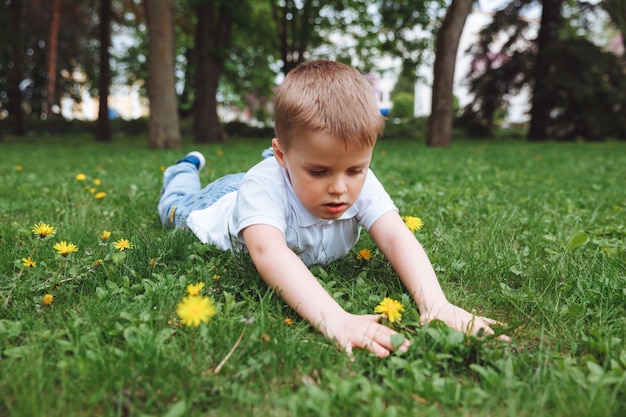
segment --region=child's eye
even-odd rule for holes
[[[324,175],[326,171],[324,170],[309,170],[309,174],[313,176],[320,176]]]
[[[356,175],[361,174],[363,173],[363,169],[351,169],[347,172],[351,175]]]

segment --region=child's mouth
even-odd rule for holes
[[[325,206],[328,211],[329,212],[335,214],[342,212],[345,208],[346,204],[344,203],[327,203]]]

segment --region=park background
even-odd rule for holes
[[[501,1],[223,1],[11,0],[0,4],[0,364],[0,416],[180,416],[255,415],[384,416],[429,415],[472,416],[613,416],[626,414],[626,309],[625,82],[623,41],[624,1],[533,0]],[[354,65],[372,81],[393,79],[379,99],[389,123],[375,150],[372,167],[404,215],[420,217],[425,225],[414,232],[425,247],[450,300],[472,311],[504,321],[510,344],[482,335],[470,337],[435,323],[419,326],[419,314],[366,233],[346,259],[311,270],[339,303],[354,313],[370,313],[385,296],[397,299],[407,308],[398,329],[414,343],[408,353],[381,360],[359,350],[352,361],[297,316],[260,279],[249,259],[200,244],[188,234],[162,228],[156,210],[163,168],[197,148],[207,156],[202,183],[255,164],[272,136],[271,98],[284,73],[302,61],[316,58],[337,59]],[[196,328],[183,326],[175,310],[192,283],[217,306],[214,318]],[[130,91],[145,109],[126,119],[115,102],[119,91]],[[76,117],[93,97],[98,117]]]

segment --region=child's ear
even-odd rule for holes
[[[273,138],[272,141],[272,146],[274,154],[274,156],[281,167],[286,168],[286,163],[285,154],[279,139],[277,138]]]

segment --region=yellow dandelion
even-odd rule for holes
[[[166,167],[162,165],[162,166],[159,167],[159,168],[161,172],[165,171]]]
[[[86,188],[91,194],[95,194],[97,191],[98,190],[94,187],[86,187]]]
[[[96,268],[103,264],[104,262],[104,260],[102,259],[98,259],[94,261],[92,265],[95,269]]]
[[[133,247],[132,243],[129,240],[125,239],[120,239],[114,243],[114,248],[120,251],[120,252],[125,250],[128,249],[132,249]]]
[[[52,304],[54,297],[52,294],[45,294],[42,298],[41,304],[45,306],[49,306]]]
[[[421,229],[422,228],[424,224],[422,219],[418,217],[410,216],[404,216],[402,218],[406,225],[412,233],[413,232],[414,232]]]
[[[191,296],[198,296],[204,285],[203,281],[199,283],[195,284],[189,284],[187,287],[188,294]]]
[[[359,251],[356,256],[357,260],[364,261],[370,261],[372,258],[373,260],[373,255],[371,251],[369,249],[365,248],[360,250]]]
[[[86,178],[86,174],[82,173],[78,173],[77,175],[76,173],[75,179],[80,182],[85,181],[87,177]]]
[[[38,237],[42,239],[55,234],[55,228],[47,224],[43,223],[38,223],[40,224],[35,224],[32,230],[33,234],[40,236]]]
[[[392,299],[386,296],[375,308],[375,312],[381,314],[385,315],[388,319],[390,323],[399,322],[402,317],[402,313],[405,309],[401,302]]]
[[[221,276],[217,274],[216,273],[213,277],[214,282],[215,281],[219,281],[221,278]]]
[[[100,234],[100,239],[102,242],[106,242],[110,237],[112,232],[105,230]]]
[[[223,151],[222,149],[218,149],[216,152],[217,155],[219,156],[223,156]]]
[[[101,180],[97,178],[96,177],[93,181],[93,184],[97,186],[101,185]]]
[[[155,267],[157,263],[157,259],[155,258],[151,258],[148,262],[148,268],[151,269]]]
[[[16,164],[16,171],[21,172],[23,170],[23,166],[18,164],[17,166]]]
[[[27,268],[31,268],[36,266],[36,262],[32,260],[30,256],[26,258],[22,258],[22,262],[24,267]]]
[[[102,198],[106,197],[106,192],[99,192],[94,195],[94,197],[97,199],[104,199]]]
[[[53,247],[61,256],[66,257],[71,253],[77,252],[78,251],[78,247],[72,243],[70,243],[65,241],[61,241],[53,245]]]
[[[283,320],[284,325],[291,326],[293,324],[293,320],[291,318],[287,317]]]
[[[189,327],[193,326],[198,327],[202,322],[207,323],[215,315],[216,311],[215,305],[210,298],[201,296],[191,296],[191,295],[183,298],[177,306],[177,314],[181,320],[181,323]]]

